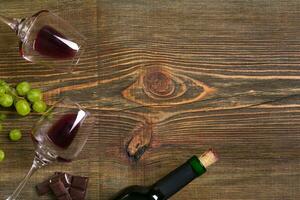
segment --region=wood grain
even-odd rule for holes
[[[33,189],[33,185],[55,171],[62,170],[91,177],[88,199],[108,199],[122,188],[135,184],[150,185],[194,154],[200,154],[209,147],[213,147],[220,153],[220,160],[206,175],[195,181],[172,198],[173,200],[187,198],[194,200],[202,199],[271,200],[276,199],[292,200],[300,198],[300,136],[299,132],[300,102],[300,59],[299,55],[300,41],[300,2],[296,0],[287,1],[279,0],[224,1],[218,0],[203,1],[191,0],[180,1],[176,0],[154,1],[138,0],[125,1],[93,0],[59,1],[55,0],[23,2],[12,0],[0,3],[1,11],[11,16],[25,16],[41,9],[50,9],[69,21],[88,38],[87,52],[72,74],[47,67],[43,67],[25,62],[17,55],[17,42],[14,35],[4,26],[0,25],[0,78],[16,84],[19,80],[30,80],[35,87],[42,87],[50,104],[60,96],[70,96],[91,110],[98,120],[93,133],[79,160],[67,165],[53,165],[38,172],[23,193],[23,199],[39,199]],[[31,163],[32,145],[28,134],[17,144],[11,144],[4,133],[0,137],[0,147],[6,151],[7,159],[0,164],[0,197],[4,197],[10,193]],[[11,115],[4,125],[8,129],[19,126],[29,133],[36,116],[21,119]],[[128,152],[138,152],[139,161],[134,161],[128,157]]]

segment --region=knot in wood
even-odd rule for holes
[[[150,144],[153,132],[152,123],[150,123],[146,121],[145,123],[140,123],[134,128],[133,132],[128,141],[126,146],[126,150],[129,157],[134,159],[135,161],[139,160],[149,146]]]
[[[152,94],[157,96],[160,97],[167,97],[171,95],[175,90],[175,84],[174,82],[166,73],[159,70],[160,71],[151,71],[146,73],[143,80],[144,86],[145,89]]]

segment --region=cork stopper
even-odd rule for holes
[[[206,168],[218,161],[218,157],[216,153],[217,152],[215,152],[211,149],[209,149],[209,150],[203,153],[199,158],[200,162],[202,163],[205,168]]]

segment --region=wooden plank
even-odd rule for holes
[[[101,199],[107,199],[125,186],[136,184],[151,184],[194,154],[199,153],[212,146],[219,151],[221,160],[207,175],[191,184],[181,192],[175,195],[172,199],[296,199],[300,198],[299,181],[299,133],[298,129],[299,95],[299,17],[300,1],[195,1],[98,1],[99,66],[100,74],[100,140],[104,147],[103,157],[100,161],[101,181]],[[150,125],[153,131],[150,146],[137,163],[130,161],[126,154],[126,143],[141,125]],[[148,140],[147,131],[141,130],[139,137],[146,133],[146,140],[133,138],[143,144]]]
[[[35,87],[43,87],[49,104],[62,95],[70,96],[91,110],[98,119],[95,130],[79,160],[67,165],[56,164],[43,169],[34,176],[22,195],[31,199],[51,199],[47,197],[38,198],[33,189],[33,185],[55,171],[62,170],[91,177],[88,199],[108,199],[123,187],[134,184],[151,184],[194,154],[198,154],[210,147],[216,148],[221,158],[220,162],[210,170],[208,174],[193,183],[171,199],[194,199],[299,199],[300,160],[299,155],[299,80],[299,34],[300,4],[297,0],[285,1],[280,0],[226,1],[215,0],[157,1],[134,0],[128,1],[88,0],[64,1],[32,1],[22,2],[13,0],[0,4],[1,11],[12,16],[25,16],[42,9],[50,9],[67,19],[88,38],[87,52],[73,74],[28,63],[18,57],[15,37],[6,26],[0,26],[0,78],[15,84],[22,79],[31,81]],[[30,165],[33,151],[29,135],[25,134],[24,139],[17,144],[9,142],[4,131],[0,138],[0,147],[7,152],[7,160],[1,163],[0,194],[1,198],[7,196]],[[36,116],[21,119],[11,116],[4,124],[7,130],[22,125],[24,133],[29,133]],[[127,148],[130,141],[142,143],[140,147],[149,146],[136,163],[127,157]],[[151,141],[149,145],[149,133]]]

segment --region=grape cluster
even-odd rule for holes
[[[6,108],[14,106],[16,110],[19,115],[24,116],[28,115],[31,111],[31,109],[38,113],[42,113],[46,111],[47,107],[46,103],[43,100],[43,95],[40,89],[32,89],[30,83],[26,82],[26,81],[18,83],[15,89],[5,82],[6,81],[0,80],[0,104],[2,107],[6,107]]]
[[[22,116],[28,115],[32,110],[38,113],[42,113],[46,111],[47,107],[46,103],[43,100],[43,95],[40,89],[32,89],[30,83],[26,82],[26,81],[18,83],[15,88],[10,86],[9,84],[2,80],[0,80],[0,106],[7,108],[14,107],[18,114]],[[18,129],[14,129],[9,132],[9,137],[11,141],[19,141],[22,137],[22,132]],[[2,131],[3,127],[1,122],[5,120],[8,117],[4,113],[0,113],[0,132]],[[5,152],[0,149],[0,163],[5,157]]]

